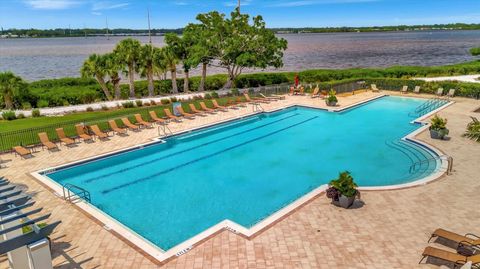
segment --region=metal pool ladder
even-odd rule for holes
[[[158,126],[158,133],[160,137],[166,137],[170,135],[173,135],[173,133],[166,124],[161,124],[159,125]]]
[[[265,111],[264,110],[260,103],[258,102],[252,102],[251,105],[252,103],[252,108],[253,112],[261,111]]]
[[[422,165],[431,161],[441,160],[445,160],[448,162],[447,171],[447,175],[450,175],[453,170],[453,157],[446,155],[441,155],[439,156],[438,156],[430,158],[413,163],[410,167],[409,172],[412,173],[416,172],[417,166],[419,167]]]
[[[69,183],[67,183],[63,185],[63,195],[64,199],[72,203],[73,203],[79,199],[82,199],[90,204],[91,200],[90,192],[82,188]]]

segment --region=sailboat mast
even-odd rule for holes
[[[107,38],[107,40],[110,40],[110,37],[108,37],[108,17],[105,17],[105,27],[106,27],[105,31],[105,35]]]
[[[147,12],[148,24],[148,31],[149,39],[149,43],[152,44],[151,30],[150,23],[150,17],[149,8],[147,8]]]

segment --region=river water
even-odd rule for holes
[[[417,31],[413,32],[355,33],[303,34],[287,34],[278,36],[286,39],[289,45],[284,57],[284,67],[279,70],[286,71],[295,71],[318,68],[336,69],[354,67],[385,67],[395,65],[419,65],[426,66],[450,64],[468,61],[476,59],[468,54],[471,47],[480,46],[480,31]],[[92,53],[105,53],[111,51],[117,42],[126,37],[87,37],[73,37],[71,38],[52,38],[0,39],[0,71],[9,70],[30,81],[49,78],[72,77],[78,77],[80,68],[84,60]],[[157,46],[164,46],[163,37],[153,37],[153,43]],[[225,70],[211,67],[209,73],[221,73]],[[136,37],[143,43],[147,43],[148,37]],[[194,70],[193,74],[198,74],[198,70]],[[247,70],[259,72],[263,70]]]

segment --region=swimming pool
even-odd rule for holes
[[[68,183],[84,188],[91,193],[93,205],[162,249],[167,250],[223,220],[228,219],[248,228],[321,185],[326,184],[341,171],[349,170],[360,186],[385,186],[411,182],[431,174],[437,167],[437,161],[431,160],[433,153],[417,144],[399,140],[421,126],[410,123],[412,119],[408,114],[425,101],[419,99],[396,97],[385,97],[339,113],[335,113],[298,106],[271,113],[266,113],[167,138],[165,143],[156,143],[143,148],[44,173],[48,177],[62,185]],[[412,164],[420,161],[424,162],[412,171]]]

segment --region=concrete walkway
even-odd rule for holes
[[[480,74],[475,74],[477,75],[471,75],[455,76],[441,77],[421,78],[413,78],[416,80],[423,80],[428,82],[439,81],[456,81],[463,82],[476,83],[480,83]]]
[[[417,138],[438,148],[454,158],[454,173],[427,185],[408,189],[391,191],[361,192],[365,205],[355,209],[343,210],[334,206],[322,195],[250,240],[244,238],[228,231],[224,231],[207,240],[187,253],[164,264],[162,268],[354,268],[439,268],[430,264],[418,264],[424,247],[428,245],[448,249],[443,242],[426,243],[430,233],[439,226],[459,233],[480,233],[480,204],[474,201],[480,191],[479,173],[480,143],[461,137],[471,116],[480,116],[472,110],[480,106],[480,101],[463,98],[454,98],[455,104],[438,113],[443,117],[447,117],[451,140],[432,140],[426,132],[420,133]],[[73,206],[58,197],[30,176],[30,172],[146,142],[158,135],[157,129],[149,129],[124,137],[112,136],[111,141],[82,144],[75,148],[69,149],[62,147],[60,152],[50,153],[43,151],[37,152],[32,159],[22,160],[10,154],[1,156],[7,168],[0,169],[0,176],[6,176],[14,183],[26,188],[45,212],[52,212],[51,221],[62,219],[62,223],[51,237],[53,242],[53,259],[55,268],[156,268],[161,267],[143,255],[135,248],[125,242]],[[170,128],[175,132],[218,121],[251,113],[253,108],[248,107],[193,120],[170,124]],[[322,100],[295,96],[282,101],[264,105],[267,110],[295,103],[322,107],[326,105]],[[339,97],[340,106],[344,106],[373,97],[374,93],[370,92],[347,97]],[[0,256],[0,268],[8,267],[5,256]],[[407,94],[403,96],[423,97],[427,98],[432,96]],[[435,263],[440,261],[428,260]],[[398,94],[384,91],[389,94]]]

